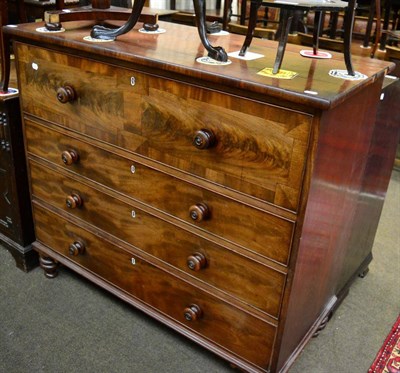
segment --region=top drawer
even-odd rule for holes
[[[312,116],[230,95],[81,58],[21,44],[17,44],[22,104],[24,111],[93,137],[190,173],[230,188],[293,211],[297,210],[305,166]],[[67,95],[70,86],[74,92],[74,98]],[[56,96],[68,102],[62,104]]]

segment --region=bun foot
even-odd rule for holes
[[[323,319],[322,320],[320,324],[314,333],[312,337],[317,337],[320,333],[326,326],[332,315],[332,314],[330,311],[329,314]]]
[[[364,278],[367,274],[369,271],[369,267],[366,268],[361,272],[357,275],[361,278]]]
[[[39,258],[40,267],[44,270],[45,277],[48,278],[52,278],[50,279],[57,277],[58,273],[58,263],[56,262],[51,258],[40,255]]]

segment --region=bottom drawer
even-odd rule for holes
[[[239,309],[180,279],[149,262],[139,256],[112,244],[105,240],[34,203],[34,214],[37,240],[48,247],[119,288],[127,292],[135,298],[157,310],[191,331],[201,335],[216,344],[252,363],[266,369],[268,368],[276,331],[276,327]],[[72,248],[72,254],[70,250],[71,244],[75,244]]]

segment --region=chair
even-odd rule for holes
[[[354,12],[356,5],[356,0],[350,0],[347,2],[336,0],[330,0],[322,2],[321,0],[297,0],[294,2],[291,0],[251,0],[249,24],[247,34],[239,55],[244,56],[251,43],[253,37],[253,33],[256,26],[258,10],[260,6],[274,7],[280,9],[280,14],[279,29],[278,33],[279,37],[278,49],[273,69],[273,74],[278,73],[283,59],[292,19],[295,12],[299,10],[316,12],[313,35],[313,46],[314,54],[316,54],[318,49],[318,38],[320,34],[321,26],[322,13],[326,11],[337,12],[344,10],[346,11],[346,17],[344,35],[344,54],[345,64],[349,75],[355,75],[351,60],[351,47],[352,31],[354,19]],[[208,56],[219,61],[227,61],[227,54],[222,47],[213,47],[208,41],[204,24],[205,22],[205,0],[194,0],[198,29],[200,37],[204,46],[208,51]]]
[[[382,36],[380,41],[379,50],[384,51],[386,47],[387,37],[394,36],[389,33],[396,31],[395,28],[399,29],[399,20],[400,4],[400,0],[385,0],[384,13],[384,19],[382,29]],[[389,28],[390,23],[392,23],[392,29]]]
[[[280,9],[280,22],[278,48],[272,73],[276,74],[279,72],[283,59],[293,14],[296,10],[311,11],[315,11],[313,37],[313,52],[315,56],[318,51],[318,43],[321,32],[322,14],[327,11],[333,12],[346,11],[344,30],[344,56],[346,68],[349,75],[355,75],[351,60],[351,47],[352,31],[354,19],[354,12],[356,4],[356,0],[351,0],[347,3],[342,1],[334,0],[324,2],[317,0],[298,0],[295,2],[288,0],[252,0],[251,2],[249,26],[245,41],[239,53],[240,56],[244,56],[252,41],[256,15],[258,8],[262,5],[267,5],[272,7],[276,7]]]
[[[376,17],[375,45],[379,40],[380,36],[381,24],[381,11],[380,0],[364,0],[364,3],[356,10],[362,12],[367,12],[368,16],[367,26],[366,31],[364,36],[363,45],[364,48],[368,48],[371,36],[374,21],[374,17]],[[373,55],[376,52],[374,51]]]
[[[400,78],[400,48],[392,46],[387,46],[386,49],[385,60],[387,60],[395,63],[396,65],[395,70],[390,74],[396,76]]]

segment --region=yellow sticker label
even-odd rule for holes
[[[271,68],[264,68],[264,69],[258,72],[257,74],[268,77],[271,77],[281,79],[293,79],[296,75],[297,77],[298,73],[290,71],[284,70],[279,70],[278,73],[274,74],[272,72],[273,69]]]

